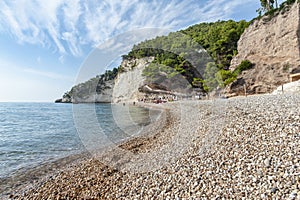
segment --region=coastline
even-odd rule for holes
[[[300,145],[300,127],[299,120],[300,112],[297,108],[300,104],[300,96],[296,94],[278,95],[253,96],[224,100],[188,101],[159,105],[165,110],[162,123],[151,127],[152,133],[143,135],[123,142],[117,146],[124,151],[118,155],[118,151],[113,150],[107,152],[109,166],[102,163],[97,159],[91,158],[81,161],[65,170],[59,172],[30,189],[11,194],[11,198],[35,199],[48,198],[87,198],[106,199],[121,198],[127,199],[138,198],[200,198],[252,198],[256,197],[265,198],[279,198],[300,197],[300,159],[298,154]],[[146,164],[149,168],[141,168]],[[154,165],[156,161],[159,165]]]
[[[83,152],[67,156],[54,161],[47,162],[37,166],[22,169],[15,172],[11,175],[7,177],[1,178],[1,182],[0,197],[5,199],[16,198],[15,194],[19,195],[28,191],[33,190],[53,176],[55,176],[61,172],[68,169],[80,164],[82,162],[86,162],[91,161],[93,156],[87,151],[83,151]],[[142,134],[125,139],[114,144],[123,148],[137,149],[137,147],[133,147],[137,142],[146,137],[149,127],[146,131],[145,129]],[[165,110],[159,106],[155,106],[148,104],[141,105],[134,105],[137,106],[146,108],[150,110],[157,110],[161,111],[161,115]],[[150,126],[162,124],[161,117],[160,115],[157,120],[152,124]],[[110,147],[105,147],[98,150],[98,151],[105,152],[109,151]],[[66,104],[71,104],[70,102]],[[108,102],[104,103],[109,104]],[[111,104],[115,103],[110,103]]]
[[[40,165],[29,168],[25,168],[21,170],[16,171],[11,175],[9,177],[1,178],[1,182],[0,197],[3,198],[8,198],[10,194],[14,193],[17,191],[25,191],[34,187],[34,186],[43,182],[53,175],[63,170],[63,169],[80,162],[88,158],[90,156],[86,151],[81,153],[67,156],[54,161],[44,163]]]

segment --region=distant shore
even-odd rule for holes
[[[88,158],[69,166],[64,170],[58,172],[29,188],[9,194],[11,198],[29,199],[62,198],[131,199],[138,199],[153,198],[157,199],[194,198],[223,198],[227,199],[238,198],[264,198],[295,199],[300,197],[300,134],[300,109],[300,94],[287,94],[285,95],[270,95],[252,96],[229,99],[198,101],[184,101],[157,105],[166,111],[158,122],[148,129],[151,134],[144,134],[119,145],[117,149],[111,149],[97,157]]]

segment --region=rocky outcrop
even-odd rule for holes
[[[299,24],[300,26],[299,3],[295,3],[295,4],[285,8],[273,17],[269,16],[265,16],[260,19],[254,21],[245,31],[242,35],[238,43],[238,55],[233,58],[230,69],[233,70],[244,60],[248,60],[255,64],[254,68],[246,71],[239,75],[237,81],[233,83],[227,88],[227,92],[239,94],[244,93],[244,83],[246,86],[247,92],[250,94],[266,93],[271,92],[279,86],[285,83],[289,82],[289,74],[300,68],[300,46],[299,48],[300,33]]]
[[[154,57],[146,57],[148,58],[134,59],[123,59],[120,68],[121,69],[117,76],[112,78],[101,75],[91,79],[87,82],[76,85],[68,92],[64,94],[62,98],[56,100],[55,103],[109,103],[113,102],[116,103],[118,102],[135,101],[140,97],[142,97],[144,93],[139,92],[138,88],[145,84],[145,77],[142,76],[142,72],[145,67],[153,61]]]
[[[72,103],[72,99],[68,97],[65,97],[55,100],[55,103]]]
[[[80,89],[78,92],[74,92],[73,96],[72,97],[72,103],[110,103],[112,100],[112,93],[114,86],[114,80],[108,80],[101,83],[98,83],[97,86],[91,87],[92,89],[91,88],[87,94],[86,91],[84,91],[82,95]],[[101,84],[101,90],[98,89],[98,88]],[[84,90],[88,90],[85,88],[84,88],[82,89]]]
[[[140,98],[144,97],[144,93],[142,93],[137,89],[144,85],[145,79],[144,75],[143,77],[142,75],[143,69],[149,65],[154,59],[153,57],[145,57],[147,58],[135,59],[124,59],[121,65],[121,68],[123,72],[118,74],[117,79],[116,77],[114,88],[112,94],[112,102],[116,103],[121,102],[131,101],[135,101]]]

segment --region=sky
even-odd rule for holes
[[[95,49],[106,50],[106,46],[119,37],[134,33],[135,37],[133,40],[126,40],[128,45],[134,45],[129,43],[141,41],[147,38],[186,28],[191,25],[203,22],[210,22],[229,19],[238,20],[244,19],[248,21],[257,16],[256,10],[261,6],[259,0],[155,0],[91,0],[87,1],[77,0],[53,0],[49,1],[39,0],[20,0],[16,1],[2,0],[0,4],[0,102],[51,102],[60,97],[74,85],[78,80],[82,81],[97,74],[99,65],[99,74],[102,67],[108,67],[118,60],[117,54],[113,54],[112,62],[104,62],[97,60],[93,60],[94,74],[88,73],[81,79],[77,78],[84,73],[85,65],[89,63]],[[112,55],[108,53],[104,55]]]

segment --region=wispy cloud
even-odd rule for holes
[[[38,70],[30,68],[27,68],[23,70],[24,72],[39,76],[45,77],[47,78],[59,80],[63,80],[72,82],[74,81],[74,77],[73,79],[72,77],[59,74],[51,72]]]
[[[82,55],[82,45],[96,46],[108,39],[116,35],[138,28],[152,28],[177,29],[183,28],[189,25],[203,21],[213,21],[228,18],[236,8],[242,4],[251,4],[254,0],[209,0],[205,1],[197,0],[154,0],[150,1],[140,0],[116,0],[112,1],[104,0],[83,1],[79,0],[54,0],[48,1],[40,0],[30,1],[22,0],[18,1],[2,0],[0,3],[0,31],[8,33],[21,43],[26,43],[37,44],[52,48],[63,55],[70,54],[77,56]]]

